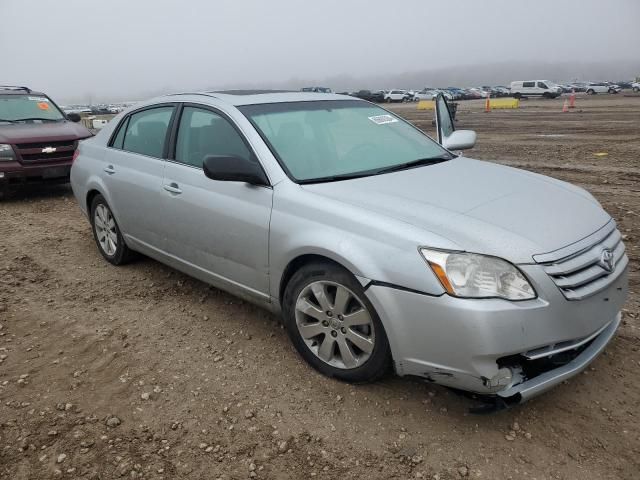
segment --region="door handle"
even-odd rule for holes
[[[108,166],[104,168],[104,172],[110,175],[114,174],[115,173],[115,169],[114,169],[113,165],[108,165]]]
[[[174,194],[181,194],[182,192],[177,183],[173,182],[169,185],[165,184],[164,183],[163,188],[167,191]]]

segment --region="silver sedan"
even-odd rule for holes
[[[70,176],[79,205],[90,221],[99,251],[108,262],[118,266],[140,253],[279,313],[299,354],[321,373],[351,382],[373,381],[392,368],[397,374],[418,376],[440,384],[518,402],[540,393],[583,370],[605,347],[616,332],[627,293],[627,255],[614,221],[586,190],[544,176],[463,157],[458,151],[474,146],[475,132],[455,129],[444,97],[436,97],[437,141],[380,106],[346,96],[297,92],[232,91],[169,95],[148,101],[121,113],[96,136],[81,143]]]

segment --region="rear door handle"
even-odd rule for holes
[[[114,169],[113,165],[108,165],[108,166],[104,168],[104,172],[110,175],[114,174],[115,173],[115,169]]]
[[[180,189],[178,184],[174,182],[168,185],[164,183],[163,188],[167,191],[174,194],[181,194],[182,190]]]

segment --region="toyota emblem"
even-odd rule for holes
[[[608,272],[613,272],[615,267],[614,258],[613,252],[609,249],[604,249],[601,254],[599,264],[602,268]]]

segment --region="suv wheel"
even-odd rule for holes
[[[589,89],[585,92],[589,95],[594,95],[595,93],[596,92],[592,89]]]
[[[133,257],[133,252],[129,249],[125,243],[113,214],[103,196],[98,194],[94,198],[91,205],[91,214],[90,216],[93,234],[99,251],[106,260],[115,265],[121,265],[126,263]]]
[[[286,288],[283,300],[283,316],[288,333],[294,345],[303,358],[317,370],[328,376],[355,383],[374,381],[384,375],[389,368],[391,356],[387,338],[382,323],[360,284],[348,271],[329,263],[318,263],[305,266],[294,274]]]

